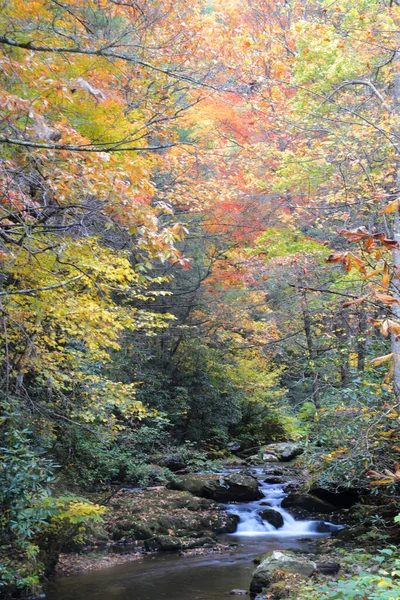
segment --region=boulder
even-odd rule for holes
[[[177,455],[172,455],[174,456],[168,456],[162,459],[159,464],[162,466],[167,468],[173,472],[177,472],[183,470],[187,468],[187,464],[186,463],[181,457]]]
[[[283,526],[284,525],[284,521],[281,513],[280,514],[277,510],[271,509],[264,509],[259,513],[261,518],[266,521],[270,523],[272,525],[277,529]]]
[[[136,540],[145,540],[150,538],[154,535],[150,528],[142,524],[135,524],[133,529],[134,533],[134,536]]]
[[[222,505],[212,500],[193,496],[189,492],[170,490],[161,488],[154,491],[148,490],[140,490],[121,493],[111,499],[104,527],[106,540],[110,539],[117,543],[133,543],[139,541],[149,540],[147,547],[152,550],[175,550],[170,536],[181,541],[183,549],[190,543],[195,547],[209,543],[209,539],[220,533],[232,533],[236,531],[239,519],[238,515],[228,514]],[[208,538],[207,543],[200,538]]]
[[[274,551],[263,560],[253,573],[249,591],[253,594],[257,594],[274,582],[274,576],[277,570],[296,574],[304,578],[308,578],[316,571],[317,567],[315,562],[285,553],[278,551]]]
[[[304,448],[300,445],[296,443],[292,442],[283,442],[281,443],[276,443],[265,446],[261,451],[265,454],[274,453],[278,458],[278,460],[285,462],[290,461],[304,452]]]
[[[145,548],[148,551],[154,552],[159,551],[178,551],[182,549],[182,542],[177,538],[173,536],[163,535],[158,535],[144,541]]]
[[[183,544],[183,549],[185,550],[189,550],[200,547],[206,547],[211,548],[215,546],[216,541],[214,537],[208,536],[204,536],[202,537],[197,539]]]
[[[282,484],[286,483],[286,481],[283,477],[279,476],[268,476],[264,481],[264,483],[271,484]]]
[[[299,481],[290,481],[286,484],[285,488],[285,492],[288,493],[299,493],[299,492],[301,488],[301,482]]]
[[[328,514],[337,510],[334,506],[310,494],[301,494],[291,493],[283,499],[281,506],[285,509],[290,509],[300,515],[309,514]]]
[[[338,509],[346,509],[350,508],[360,501],[360,491],[354,488],[346,488],[340,487],[334,491],[315,486],[310,489],[310,493],[314,496],[332,505]]]
[[[279,458],[276,454],[272,453],[263,453],[261,458],[263,462],[271,463],[274,462],[279,462]]]
[[[228,450],[233,453],[240,451],[241,447],[241,444],[236,442],[229,442],[231,443],[227,443],[226,446],[227,450]]]
[[[220,502],[249,501],[261,499],[263,495],[259,489],[257,480],[251,476],[238,473],[231,473],[226,475],[215,475],[211,474],[203,475],[190,475],[184,476],[169,484],[169,488],[189,492],[196,496],[207,498]]]
[[[326,562],[322,563],[317,563],[317,571],[325,575],[334,575],[338,573],[341,567],[340,563],[334,562],[335,563]]]

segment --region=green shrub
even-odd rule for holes
[[[1,513],[0,518],[0,595],[35,593],[40,589],[40,580],[42,575],[54,568],[60,551],[65,543],[73,538],[77,540],[81,539],[87,523],[101,518],[102,508],[76,496],[58,497],[51,497],[50,485],[54,480],[55,464],[31,450],[28,430],[11,429],[12,422],[8,422],[9,428],[3,435],[3,447],[1,447],[0,478],[1,495],[0,502]]]
[[[379,550],[376,556],[369,555],[361,548],[360,553],[348,553],[343,556],[342,565],[350,567],[355,564],[360,564],[361,570],[358,574],[334,581],[328,581],[320,585],[305,586],[301,589],[302,597],[312,600],[360,600],[364,599],[373,600],[397,600],[400,596],[400,555],[397,547],[392,546]]]

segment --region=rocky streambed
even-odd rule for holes
[[[253,596],[276,583],[276,572],[285,573],[290,577],[307,577],[319,570],[314,555],[319,552],[316,542],[339,526],[329,523],[334,513],[340,522],[342,506],[335,506],[334,502],[345,503],[345,498],[330,498],[331,503],[317,495],[298,494],[295,467],[289,463],[291,457],[280,457],[275,450],[273,462],[268,458],[256,467],[251,465],[244,470],[217,474],[187,474],[177,477],[168,486],[140,490],[122,489],[110,499],[104,523],[87,543],[100,554],[70,555],[62,557],[59,572],[74,571],[73,560],[85,570],[109,564],[122,563],[102,571],[55,578],[48,587],[48,599],[102,600],[111,597],[121,600],[155,600],[161,598],[188,600],[222,600],[230,592],[244,595],[249,589]],[[261,555],[256,571],[252,560]],[[271,456],[267,450],[262,456]]]

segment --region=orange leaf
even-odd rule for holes
[[[330,263],[337,263],[341,261],[346,255],[346,253],[341,252],[339,253],[334,253],[328,256],[330,257],[326,258],[325,257],[325,262]]]
[[[361,273],[366,274],[366,271],[365,262],[355,255],[351,253],[348,254],[349,258],[354,267]]]
[[[383,288],[387,289],[389,285],[390,279],[388,264],[385,261],[384,272],[382,279],[381,284]]]
[[[395,211],[399,206],[399,199],[394,199],[396,200],[391,201],[384,209],[379,212],[379,214],[387,214]]]
[[[385,320],[382,322],[381,329],[381,333],[385,336],[387,336],[389,332],[388,322],[389,321]]]
[[[364,277],[367,279],[369,279],[373,277],[382,273],[383,269],[382,267],[371,272]]]
[[[367,252],[370,252],[375,245],[374,241],[375,240],[371,237],[366,240],[364,247]]]
[[[385,304],[400,304],[400,302],[395,298],[387,294],[383,294],[379,293],[376,292],[375,295],[377,299]]]
[[[396,240],[384,238],[385,239],[381,240],[382,243],[385,247],[390,248],[396,248],[400,245],[399,244]]]
[[[400,335],[400,323],[392,320],[391,319],[387,319],[388,327],[389,331],[397,335]]]
[[[344,308],[354,305],[356,305],[360,304],[365,301],[368,296],[363,296],[363,297],[350,301],[348,301],[342,304],[343,309]]]
[[[371,235],[368,231],[364,226],[361,226],[354,230],[341,230],[339,231],[339,235],[341,235],[345,237],[350,241],[348,242],[355,242],[360,241],[369,237],[371,237]]]

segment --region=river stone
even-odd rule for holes
[[[181,471],[182,470],[187,468],[187,464],[186,463],[180,456],[176,455],[171,455],[173,456],[168,456],[162,459],[159,464],[162,466],[167,468],[173,472]]]
[[[319,572],[326,575],[333,575],[338,573],[341,567],[340,563],[334,562],[332,563],[327,562],[323,563],[317,563],[317,568],[318,572]]]
[[[206,536],[199,538],[190,542],[186,543],[183,544],[183,549],[185,550],[189,550],[201,547],[205,547],[212,548],[215,546],[215,541],[214,537],[208,536],[209,537]]]
[[[355,488],[348,488],[340,487],[333,491],[321,487],[315,486],[310,489],[310,493],[314,496],[334,506],[339,509],[345,509],[350,508],[360,501],[360,491]]]
[[[246,590],[238,589],[234,589],[230,591],[230,595],[234,595],[243,596],[247,595],[247,591]]]
[[[331,533],[337,531],[337,530],[342,528],[342,526],[338,526],[334,524],[328,523],[324,521],[316,521],[314,526],[317,533]]]
[[[264,483],[269,484],[282,484],[286,483],[285,479],[281,476],[268,476],[264,481]]]
[[[264,509],[259,513],[261,518],[266,521],[270,523],[272,525],[277,529],[283,526],[284,525],[284,521],[281,513],[273,509]]]
[[[270,444],[266,446],[262,449],[262,452],[267,453],[273,452],[277,456],[280,461],[286,462],[291,460],[298,456],[304,452],[304,448],[300,445],[292,442],[284,442],[282,443],[278,443]]]
[[[293,509],[297,512],[301,513],[302,512],[313,514],[328,514],[337,510],[334,506],[310,494],[301,494],[291,493],[283,499],[281,506],[285,509]]]
[[[233,453],[240,451],[241,447],[241,444],[236,442],[230,442],[226,444],[226,449]]]
[[[146,550],[151,552],[160,551],[179,551],[182,547],[182,542],[177,538],[173,536],[163,535],[159,535],[145,540],[144,543]]]
[[[279,458],[276,454],[270,453],[264,453],[263,452],[262,457],[263,462],[279,462]]]
[[[150,528],[142,524],[136,524],[136,522],[133,528],[134,534],[134,538],[137,540],[145,540],[150,538],[154,535]]]
[[[289,554],[278,551],[273,551],[268,557],[263,560],[253,573],[250,587],[250,591],[253,595],[259,593],[273,582],[275,571],[283,571],[296,574],[302,577],[307,578],[311,576],[316,570],[316,563],[302,558],[292,556]]]
[[[176,481],[169,483],[170,488],[189,492],[194,495],[214,500],[218,502],[251,501],[260,499],[264,496],[259,489],[257,480],[251,476],[240,473],[231,473],[226,475],[215,475],[211,474],[203,475],[199,475],[193,474],[182,477]]]

